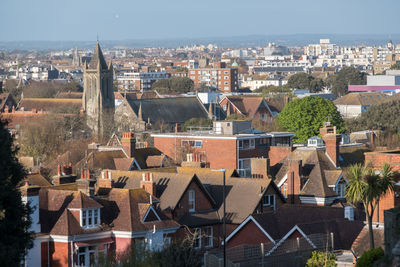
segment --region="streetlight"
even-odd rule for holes
[[[225,176],[226,170],[222,168],[221,169],[217,169],[212,171],[218,171],[223,173],[223,253],[224,259],[223,264],[224,262],[224,267],[226,267],[226,218],[226,202],[225,200],[226,196],[225,187],[226,181]]]

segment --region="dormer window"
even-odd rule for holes
[[[100,223],[100,209],[98,208],[94,208],[90,209],[82,209],[81,212],[81,226],[84,228],[92,228],[99,225]]]

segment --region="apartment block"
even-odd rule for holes
[[[233,92],[237,91],[239,87],[238,84],[238,68],[230,68],[220,67],[217,65],[214,66],[217,68],[189,69],[189,78],[194,81],[195,87],[199,87],[202,85],[204,85],[215,88],[223,92]]]

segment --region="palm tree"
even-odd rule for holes
[[[362,202],[367,216],[368,222],[370,242],[370,249],[374,248],[374,242],[372,226],[372,220],[378,201],[389,191],[393,191],[394,189],[393,179],[396,174],[389,164],[385,163],[383,168],[378,174],[372,169],[360,164],[355,164],[350,166],[348,172],[348,177],[349,183],[346,189],[346,200],[355,205]]]

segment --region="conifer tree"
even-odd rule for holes
[[[28,230],[31,223],[29,213],[30,215],[30,208],[22,202],[20,191],[18,189],[18,185],[24,178],[26,174],[23,168],[16,157],[17,148],[13,144],[13,139],[8,130],[4,127],[8,124],[0,118],[0,236],[0,266],[20,266],[22,260],[23,260],[27,250],[32,246],[31,235]]]

